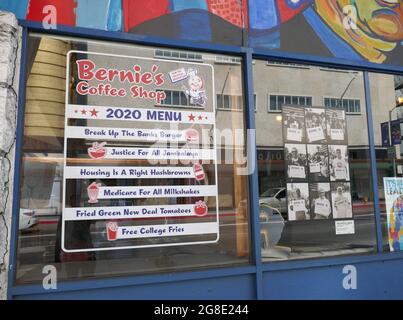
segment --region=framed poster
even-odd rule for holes
[[[310,183],[310,188],[311,218],[316,220],[321,219],[331,219],[332,217],[331,193],[330,187],[330,183]]]
[[[326,143],[327,136],[326,119],[326,114],[324,108],[305,108],[305,119],[307,143]]]
[[[306,144],[284,144],[285,151],[285,155],[287,171],[287,180],[293,180],[297,179],[300,180],[305,180],[307,177],[307,165]]]
[[[331,184],[332,202],[333,218],[335,219],[352,218],[353,215],[352,210],[352,205],[351,190],[350,183],[346,182],[335,182]]]
[[[309,220],[310,218],[309,190],[309,186],[308,183],[287,183],[287,190],[288,212],[288,217],[289,221],[302,220]]]
[[[383,178],[385,197],[386,211],[387,219],[388,239],[390,251],[399,251],[403,249],[403,178],[387,177]]]
[[[299,107],[289,106],[283,105],[282,108],[283,130],[284,143],[305,143],[305,114],[303,109]]]
[[[353,218],[352,202],[350,180],[348,141],[346,119],[346,112],[342,109],[315,107],[291,106],[285,105],[283,109],[283,122],[284,144],[285,166],[287,182],[287,202],[290,221],[307,220],[340,219]],[[337,234],[350,234],[354,228],[349,225],[338,224]]]
[[[67,55],[67,74],[65,119],[62,235],[62,249],[67,252],[94,251],[209,243],[216,243],[219,238],[219,225],[216,151],[215,134],[215,112],[214,71],[211,65],[79,51],[70,51]],[[164,107],[165,91],[160,88],[166,86],[181,92],[190,103],[179,110]],[[105,230],[97,235],[98,241],[90,247],[87,242],[80,242],[72,235],[79,233],[83,239],[91,237],[91,228],[96,227]],[[213,134],[205,144],[201,140],[201,132],[206,129]],[[69,87],[71,77],[75,78],[75,87]],[[70,100],[72,94],[78,96],[77,100]]]
[[[307,151],[309,174],[309,181],[329,181],[330,176],[329,169],[329,158],[328,149],[327,145],[317,145],[307,144]]]
[[[349,169],[348,148],[346,145],[329,145],[329,158],[330,180],[333,181],[349,181],[350,179]]]
[[[347,134],[346,115],[344,110],[340,109],[336,109],[332,108],[333,109],[326,109],[327,139],[329,144],[347,144],[348,139]]]

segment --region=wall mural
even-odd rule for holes
[[[73,26],[77,26],[171,38],[251,47],[307,54],[325,57],[333,57],[398,65],[403,65],[403,0],[256,0],[250,1],[242,0],[67,0],[0,0],[0,10],[8,10],[14,12],[18,18],[41,22],[48,14],[42,9],[47,5],[53,5],[57,10],[57,23]]]

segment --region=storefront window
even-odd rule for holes
[[[378,194],[380,203],[381,221],[384,251],[399,251],[403,249],[402,227],[401,218],[403,186],[403,152],[401,140],[403,112],[403,84],[402,77],[396,76],[392,74],[370,73],[369,77],[373,118],[374,136],[376,152],[376,164],[378,180]]]
[[[31,35],[29,39],[25,112],[25,119],[19,224],[17,284],[43,281],[43,266],[54,265],[58,271],[58,280],[169,272],[248,264],[250,258],[248,180],[241,167],[246,167],[243,92],[241,64],[233,64],[240,58],[205,54],[171,51],[144,47],[58,37]]]
[[[254,87],[259,103],[256,113],[256,126],[262,257],[263,261],[271,261],[310,258],[351,254],[373,253],[376,248],[373,195],[371,185],[371,178],[364,82],[362,72],[299,65],[275,64],[265,61],[256,60],[254,64]]]

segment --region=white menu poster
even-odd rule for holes
[[[95,251],[193,244],[214,243],[219,240],[219,225],[216,144],[214,140],[216,125],[215,111],[214,72],[212,65],[77,51],[70,51],[67,55],[67,67],[64,150],[62,249],[67,252]],[[163,106],[167,95],[163,89],[167,87],[183,93],[190,103],[180,109]],[[77,244],[72,231],[76,228],[84,232],[96,234],[97,242]],[[202,132],[206,129],[213,133],[206,143],[202,141]],[[90,234],[82,238],[92,238]]]

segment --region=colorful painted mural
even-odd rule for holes
[[[42,22],[48,12],[42,9],[47,5],[53,5],[57,10],[57,23],[61,24],[124,32],[161,37],[243,46],[337,58],[403,65],[403,0],[239,0],[63,0],[0,0],[0,10],[14,11],[18,18]]]
[[[249,2],[250,19],[249,44],[254,47],[259,47],[331,57],[345,58],[351,60],[366,60],[376,63],[385,63],[402,64],[403,18],[403,0],[397,0],[258,0]]]

